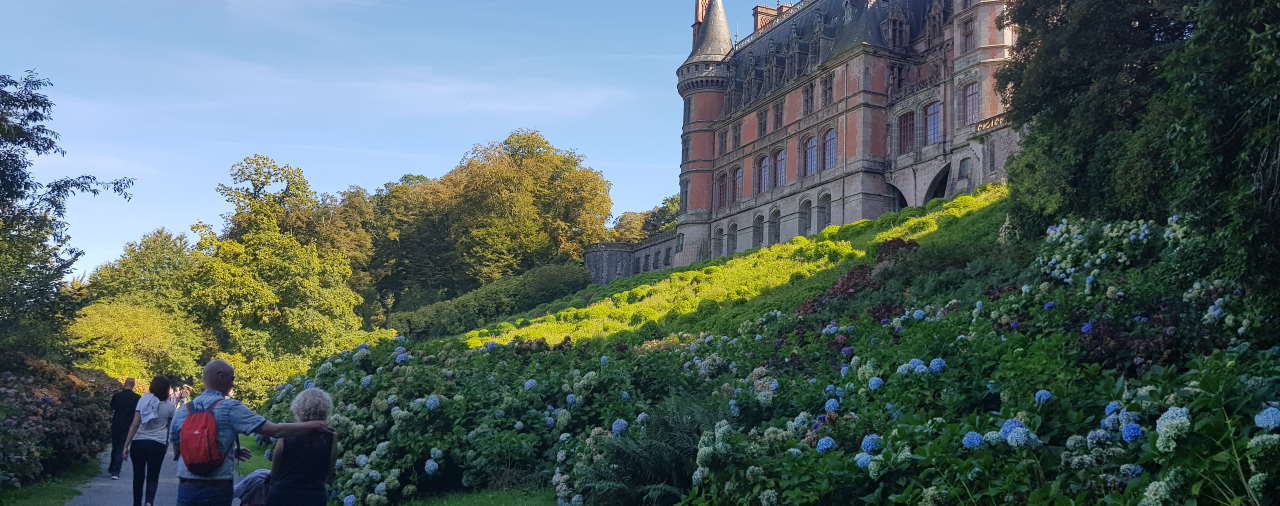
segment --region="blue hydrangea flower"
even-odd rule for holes
[[[1120,467],[1120,474],[1129,478],[1135,478],[1140,477],[1144,470],[1141,465],[1133,464],[1125,464]]]
[[[1053,397],[1052,393],[1047,390],[1041,389],[1034,394],[1034,399],[1036,403],[1041,405],[1045,404],[1050,401]]]
[[[912,318],[918,321],[923,320],[926,315],[925,311],[920,309],[916,309],[912,314]]]
[[[1050,301],[1045,303],[1043,307],[1046,311],[1052,309],[1056,306],[1056,302],[1052,301]]]
[[[772,379],[769,385],[769,390],[772,391],[776,391],[779,387],[780,385],[777,379]]]
[[[1035,436],[1025,427],[1021,427],[1011,430],[1007,437],[1006,441],[1009,445],[1016,448],[1026,446],[1030,444],[1035,440]]]
[[[575,394],[568,394],[565,399],[567,406],[568,404],[570,407],[575,406],[578,400]]]
[[[394,337],[394,341],[399,342],[403,342],[407,341],[407,340],[406,336],[401,335]]]
[[[368,387],[371,383],[373,379],[373,375],[367,375],[361,379],[361,386],[364,387]]]
[[[366,343],[362,343],[355,348],[358,350],[368,350],[370,346]]]
[[[489,342],[484,343],[484,348],[489,351],[491,351],[495,349],[498,345],[497,343],[492,341],[487,341]]]
[[[523,389],[527,391],[532,389],[536,387],[538,383],[535,379],[528,379],[523,385]]]
[[[397,404],[398,402],[398,397],[394,394],[387,397],[386,402],[387,404],[392,406]]]
[[[545,422],[548,427],[554,427],[556,423],[556,422],[554,418],[550,416],[546,416],[545,418]]]
[[[304,389],[308,389],[316,387],[315,386],[315,381],[309,379],[304,382]]]
[[[1110,415],[1121,410],[1122,406],[1120,402],[1116,401],[1112,401],[1106,405],[1104,412],[1105,415]]]
[[[883,438],[876,434],[869,434],[863,438],[860,447],[862,451],[869,453],[877,453],[883,446]]]
[[[437,462],[433,459],[428,459],[424,465],[424,471],[427,473],[425,474],[432,475],[439,471],[439,466]]]
[[[868,388],[873,391],[878,389],[883,386],[884,382],[881,378],[877,377],[873,377],[868,380]]]
[[[399,346],[394,349],[394,353],[397,354],[401,354],[407,352],[406,348],[402,346]]]
[[[984,305],[983,301],[976,301],[975,304],[975,310],[981,311],[984,307]]]
[[[643,412],[636,416],[636,422],[640,424],[646,423],[649,418],[649,416],[647,413]]]
[[[921,359],[917,358],[912,358],[906,363],[911,369],[915,369],[917,367],[924,365],[924,363]]]
[[[824,406],[825,411],[830,412],[838,412],[840,404],[837,399],[832,398],[827,400]]]
[[[731,416],[736,417],[740,415],[740,410],[737,404],[736,400],[730,400],[728,404],[728,408]]]
[[[343,506],[355,506],[357,502],[356,496],[352,495],[348,495],[343,498]]]
[[[1091,449],[1111,439],[1109,433],[1104,430],[1096,429],[1088,433],[1086,438],[1088,446]]]
[[[1126,423],[1122,429],[1122,437],[1125,442],[1131,442],[1140,439],[1144,436],[1144,431],[1141,426],[1135,423]]]
[[[1256,426],[1265,430],[1274,430],[1280,427],[1280,409],[1273,407],[1269,407],[1254,416],[1254,420]]]
[[[401,353],[395,357],[395,364],[401,364],[408,361],[412,359],[412,355],[408,353]]]
[[[966,433],[962,439],[962,446],[966,449],[973,449],[983,445],[983,435],[976,432],[971,431]]]
[[[836,388],[833,384],[828,384],[824,389],[824,394],[829,396],[834,394]]]
[[[630,399],[630,397],[629,393],[624,391],[620,393],[620,398],[625,401]]]
[[[1010,433],[1014,430],[1020,428],[1025,428],[1024,424],[1021,420],[1011,418],[1006,420],[1002,425],[1000,432],[1001,436],[1007,439]]]
[[[834,439],[830,437],[822,437],[817,444],[817,452],[824,453],[834,449],[838,446]]]
[[[849,366],[842,366],[840,370],[840,376],[845,378],[848,374],[850,370]]]
[[[517,421],[513,426],[515,430],[519,431],[524,429],[524,425],[522,421]]]
[[[442,459],[444,454],[442,450],[438,448],[433,447],[430,451],[430,458],[438,460]]]
[[[607,365],[609,360],[609,356],[601,356],[599,359],[600,364],[603,365]]]
[[[429,410],[433,410],[440,407],[440,400],[438,396],[433,394],[427,398],[426,405]]]
[[[339,387],[345,384],[345,378],[344,378],[339,377],[336,381],[335,379],[334,385],[335,387]]]
[[[816,378],[810,378],[806,381],[811,384],[816,384]]]
[[[1087,322],[1082,325],[1081,329],[1081,333],[1087,334],[1091,332],[1093,329],[1093,325],[1091,322]]]
[[[851,346],[848,346],[841,348],[840,352],[842,355],[847,356],[851,355],[854,350],[855,349]]]
[[[941,358],[935,358],[930,361],[929,366],[930,371],[934,373],[939,373],[945,370],[946,366],[945,360]]]
[[[926,374],[930,372],[929,368],[924,365],[918,365],[913,368],[913,373],[918,374]]]
[[[629,426],[628,422],[620,418],[615,420],[612,424],[611,428],[611,432],[615,435],[619,434],[626,430]]]
[[[356,459],[357,465],[363,467],[369,464],[369,457],[366,455],[359,455]]]
[[[902,375],[909,374],[913,368],[908,364],[904,363],[899,366],[896,371],[897,374]]]
[[[867,453],[859,453],[853,458],[858,467],[863,469],[867,468],[873,459],[871,455]]]

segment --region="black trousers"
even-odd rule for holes
[[[111,458],[108,468],[108,473],[113,476],[118,476],[122,467],[123,459],[123,452],[128,434],[128,427],[121,429],[112,426],[111,435]]]
[[[145,504],[154,504],[161,468],[167,449],[167,445],[147,440],[134,440],[130,450],[133,469],[133,506],[143,506],[144,482],[145,477]]]

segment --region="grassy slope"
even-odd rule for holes
[[[729,334],[743,321],[778,307],[795,307],[806,298],[819,294],[856,262],[861,261],[878,243],[895,238],[913,239],[925,243],[932,241],[962,241],[970,229],[988,228],[1004,219],[1003,204],[1007,191],[1002,187],[989,187],[972,196],[962,196],[944,204],[938,200],[923,208],[913,208],[840,227],[830,227],[812,238],[797,237],[788,242],[682,268],[641,275],[586,290],[528,314],[519,315],[464,335],[470,345],[477,346],[487,341],[506,342],[516,339],[544,339],[553,344],[567,337],[577,339],[624,335],[644,340],[693,329]]]
[[[554,493],[549,490],[527,490],[510,489],[506,490],[489,490],[473,492],[462,492],[406,503],[406,506],[547,506],[552,506],[556,504]]]

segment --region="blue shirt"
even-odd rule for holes
[[[234,480],[235,457],[234,450],[238,434],[250,434],[255,432],[267,421],[264,417],[253,412],[235,399],[225,399],[223,393],[207,388],[202,394],[193,399],[187,404],[197,411],[205,410],[216,401],[221,400],[214,409],[213,413],[217,424],[217,439],[221,453],[225,456],[223,464],[214,473],[207,475],[197,475],[188,470],[183,459],[179,459],[177,473],[178,478],[208,480]],[[170,439],[174,447],[179,447],[182,424],[190,413],[185,406],[177,411],[171,424]]]

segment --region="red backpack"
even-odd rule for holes
[[[193,403],[187,404],[188,416],[183,422],[180,432],[180,443],[179,448],[180,454],[188,470],[197,475],[206,475],[211,474],[218,470],[224,463],[224,456],[221,452],[217,439],[218,432],[216,419],[213,410],[221,400],[220,398],[207,408],[196,412]]]

